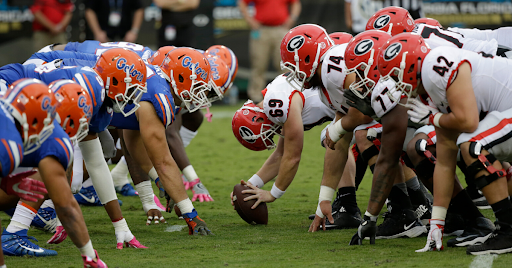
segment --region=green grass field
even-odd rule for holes
[[[306,216],[315,212],[322,172],[324,150],[319,144],[320,126],[306,133],[303,153],[300,167],[294,181],[282,198],[268,205],[270,223],[266,226],[252,226],[245,223],[231,207],[229,197],[234,185],[242,179],[247,180],[258,170],[270,152],[252,152],[241,146],[234,137],[231,130],[231,117],[225,115],[234,112],[235,107],[219,106],[212,109],[214,115],[212,123],[204,122],[199,133],[186,150],[197,172],[215,200],[208,203],[195,202],[196,209],[216,236],[206,237],[190,237],[187,228],[172,233],[165,230],[186,225],[183,220],[178,220],[175,214],[165,214],[168,224],[145,226],[146,218],[138,197],[119,197],[124,202],[122,209],[133,234],[150,249],[116,249],[114,229],[102,207],[82,207],[83,212],[94,247],[109,267],[320,267],[490,267],[512,267],[512,254],[495,257],[475,257],[466,255],[465,248],[448,248],[442,252],[414,253],[425,245],[426,238],[378,240],[375,245],[369,245],[367,240],[363,246],[347,246],[355,230],[340,230],[312,233],[307,232],[310,222]],[[24,257],[6,257],[7,267],[81,267],[82,263],[79,252],[69,239],[58,245],[44,244],[52,235],[32,228],[28,233],[40,240],[38,245],[58,251],[59,256],[42,258]],[[368,200],[372,174],[368,172],[357,193],[357,200],[361,211],[365,211]],[[0,218],[5,229],[10,218],[2,213]],[[485,210],[484,214],[494,220],[491,210]],[[271,184],[264,186],[268,191]]]

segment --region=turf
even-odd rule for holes
[[[315,266],[336,267],[469,267],[475,258],[465,254],[465,248],[448,248],[441,252],[415,253],[414,250],[424,247],[427,238],[378,240],[374,246],[365,241],[363,246],[347,246],[355,230],[340,230],[312,233],[306,232],[311,221],[306,216],[315,212],[322,172],[324,150],[319,144],[320,126],[307,132],[300,167],[294,181],[282,198],[269,205],[269,224],[265,226],[252,226],[245,223],[230,206],[229,195],[234,185],[242,179],[247,180],[258,170],[270,152],[252,152],[241,146],[234,137],[231,130],[231,118],[221,116],[234,112],[235,107],[219,106],[212,109],[214,115],[212,123],[204,122],[197,136],[187,148],[188,154],[197,172],[215,200],[209,203],[194,203],[200,215],[206,222],[215,235],[210,237],[190,237],[186,228],[175,232],[165,232],[174,225],[183,226],[185,222],[177,219],[175,214],[165,214],[169,224],[145,226],[146,218],[138,197],[119,197],[123,202],[122,211],[133,233],[148,249],[115,249],[114,229],[102,207],[82,207],[93,245],[105,262],[111,267],[311,267]],[[58,251],[59,256],[42,258],[26,257],[6,257],[7,267],[81,267],[82,263],[79,252],[69,239],[58,245],[44,244],[52,235],[32,228],[28,234],[38,238],[41,246]],[[357,200],[362,212],[366,209],[371,183],[371,172],[367,173],[357,193]],[[510,267],[512,254],[499,256],[493,263],[485,260],[479,264],[496,267]],[[5,228],[10,218],[3,213],[0,217]],[[490,210],[484,210],[484,214],[494,220]],[[263,188],[269,190],[272,185],[267,185]]]

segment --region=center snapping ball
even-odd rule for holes
[[[245,221],[250,224],[268,224],[268,212],[267,208],[266,203],[261,203],[254,209],[250,208],[255,204],[257,199],[248,200],[247,202],[243,199],[252,195],[248,193],[243,194],[242,191],[252,189],[244,185],[238,184],[234,186],[232,199],[236,210],[240,217]]]

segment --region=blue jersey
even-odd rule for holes
[[[67,51],[50,51],[52,52],[35,53],[26,61],[22,65],[34,64],[38,66],[47,63],[51,62],[57,59],[66,59],[71,58],[90,61],[96,61],[97,57],[96,55],[89,54],[77,52]]]
[[[98,56],[106,50],[113,48],[123,48],[131,50],[138,54],[143,60],[145,60],[152,56],[153,52],[150,48],[142,46],[143,45],[133,43],[125,42],[115,42],[101,43],[98,41],[87,40],[82,43],[76,42],[69,42],[65,47],[64,51],[71,51],[84,53],[91,54]]]
[[[11,64],[0,67],[0,78],[6,81],[8,85],[22,78],[36,78],[48,84],[59,79],[72,79],[88,91],[91,97],[93,106],[93,114],[90,125],[95,127],[88,129],[92,132],[98,133],[105,130],[112,117],[113,110],[109,107],[105,107],[101,108],[105,99],[105,91],[101,77],[95,71],[89,67],[79,66],[60,66],[52,62],[38,67],[33,64],[26,65],[16,64]]]
[[[23,160],[20,166],[25,167],[38,167],[39,162],[46,157],[50,156],[56,158],[62,165],[66,169],[68,168],[70,163],[70,159],[73,159],[73,146],[68,135],[64,131],[60,125],[54,121],[54,128],[52,134],[42,143],[40,148],[33,152],[29,154],[24,156]]]
[[[174,102],[170,89],[170,85],[161,74],[161,70],[156,66],[147,64],[147,92],[143,94],[140,101],[146,101],[152,103],[158,116],[165,127],[169,125],[174,121],[176,113]],[[137,119],[135,113],[125,118],[121,113],[115,113],[111,123],[111,126],[121,129],[139,130],[139,124]],[[125,106],[125,111],[129,111],[133,108],[133,104]]]
[[[13,118],[7,111],[1,103],[0,105],[0,125],[3,127],[0,127],[0,176],[4,177],[8,175],[15,169],[19,166],[23,159],[23,144],[21,136],[18,131],[16,127],[15,122]]]

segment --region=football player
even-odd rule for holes
[[[427,245],[420,252],[431,250],[441,250],[446,212],[453,192],[454,182],[451,178],[455,172],[458,151],[457,140],[460,133],[471,133],[478,131],[480,115],[484,115],[489,112],[504,112],[512,107],[508,100],[512,95],[512,83],[506,70],[512,66],[512,62],[506,59],[489,57],[487,54],[470,52],[456,48],[440,47],[431,50],[426,44],[422,37],[414,34],[405,33],[391,38],[379,53],[378,64],[380,74],[396,81],[396,89],[410,97],[427,94],[432,104],[428,105],[416,99],[409,103],[411,120],[417,123],[435,125],[437,140],[436,146],[437,158],[434,174],[434,205]],[[482,245],[474,245],[467,248],[467,254],[505,253],[512,251],[512,205],[508,197],[506,174],[497,158],[480,145],[470,146],[472,139],[467,142],[461,141],[460,149],[462,157],[467,165],[466,180],[474,180],[476,185],[481,189],[492,208],[497,219],[497,228]],[[481,127],[488,128],[489,124],[485,123]],[[488,122],[494,122],[490,118]]]

